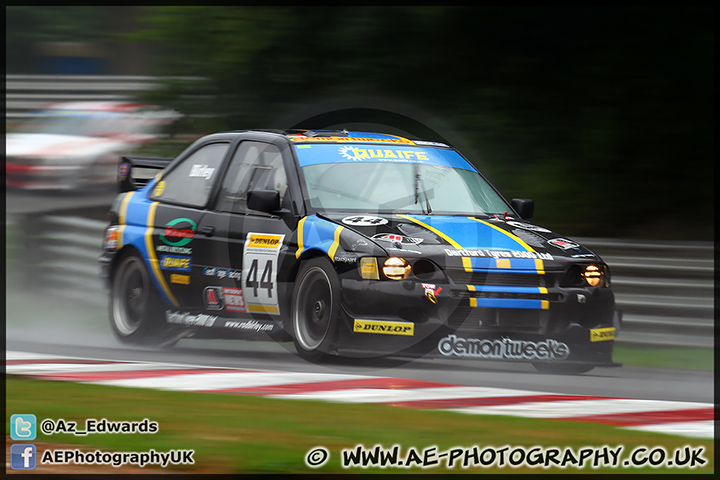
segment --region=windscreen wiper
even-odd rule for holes
[[[427,191],[426,191],[424,183],[419,172],[415,176],[415,204],[419,204],[420,189],[421,187],[425,197],[425,214],[432,214],[432,209],[430,205],[429,198]]]

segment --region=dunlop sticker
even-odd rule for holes
[[[590,342],[597,342],[613,340],[615,339],[615,327],[608,327],[610,328],[592,329],[590,331]]]
[[[282,243],[283,235],[277,235],[254,233],[249,233],[247,240],[246,248],[273,249],[278,249]]]
[[[410,336],[414,336],[414,323],[406,322],[382,321],[355,319],[353,331],[357,333],[369,333]]]

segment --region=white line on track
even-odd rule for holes
[[[162,390],[193,391],[203,391],[233,389],[316,382],[328,382],[362,378],[372,378],[355,375],[331,374],[297,373],[271,372],[244,372],[236,373],[231,371],[219,373],[204,373],[200,371],[195,374],[186,374],[161,377],[95,381],[94,384],[141,388],[152,388]]]
[[[433,408],[466,414],[500,415],[537,418],[576,418],[589,422],[604,416],[656,412],[668,412],[665,422],[661,414],[657,420],[644,425],[623,426],[619,428],[671,434],[699,438],[714,438],[714,421],[705,419],[690,422],[674,421],[686,411],[713,408],[713,404],[704,403],[588,397],[573,395],[571,400],[565,395],[534,391],[454,385],[431,387],[388,388],[354,388],[363,382],[353,384],[353,380],[376,379],[382,380],[386,377],[345,374],[265,371],[181,364],[82,358],[10,351],[6,355],[6,374],[38,376],[68,373],[78,374],[75,381],[94,384],[182,391],[216,391],[268,387],[279,388],[295,385],[295,393],[266,395],[273,398],[315,400],[350,403],[390,403],[455,400],[462,405],[463,399],[508,398],[508,404],[446,408],[439,406]],[[137,378],[113,378],[113,373],[139,371],[160,370],[160,375]],[[544,396],[541,402],[520,397]],[[102,372],[108,372],[110,378],[102,378]],[[325,385],[317,392],[318,383]],[[58,380],[68,376],[58,375]]]
[[[362,388],[346,390],[335,390],[331,391],[270,395],[274,398],[313,400],[322,400],[334,402],[359,403],[383,403],[406,402],[429,400],[473,398],[510,397],[533,395],[538,395],[538,392],[519,390],[479,387],[461,386],[449,386],[447,387],[401,389],[370,389]]]
[[[674,411],[687,409],[712,408],[711,404],[698,403],[628,399],[591,399],[593,400],[534,402],[509,405],[487,406],[468,407],[449,409],[461,413],[495,415],[505,415],[538,418],[564,418],[646,412]]]

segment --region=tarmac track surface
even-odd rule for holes
[[[219,367],[305,373],[335,373],[378,376],[483,387],[529,390],[560,394],[600,396],[639,399],[713,403],[714,372],[635,367],[597,368],[583,375],[557,375],[537,373],[530,364],[448,359],[382,359],[372,360],[332,359],[321,364],[309,363],[297,357],[291,344],[280,344],[223,340],[182,340],[172,349],[152,349],[132,348],[119,344],[111,335],[79,333],[82,342],[72,342],[72,332],[57,337],[55,342],[40,342],[33,340],[34,332],[9,330],[7,334],[7,350],[125,361],[129,360],[174,363],[203,367]]]

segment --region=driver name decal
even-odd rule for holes
[[[437,349],[444,356],[453,356],[486,359],[515,360],[562,360],[568,357],[570,350],[567,344],[553,339],[549,339],[539,342],[519,340],[513,340],[508,338],[500,339],[482,339],[472,338],[466,339],[452,334],[439,341]]]
[[[445,249],[446,256],[473,257],[486,257],[498,259],[505,258],[517,258],[530,259],[553,260],[553,256],[551,254],[542,252],[518,251],[485,250],[478,250],[458,249],[454,250],[450,249]]]

